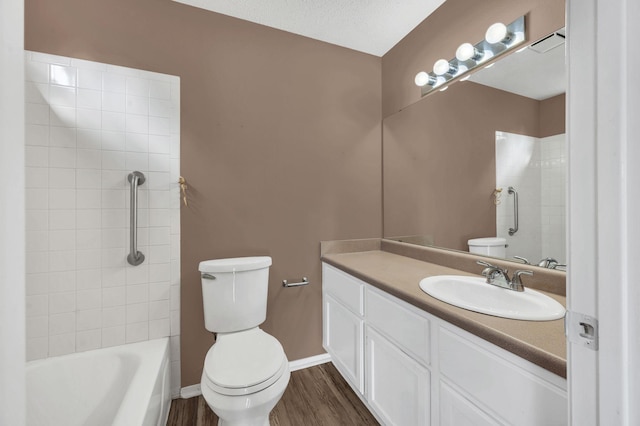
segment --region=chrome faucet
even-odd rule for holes
[[[524,270],[516,270],[514,273],[513,279],[509,279],[508,270],[484,261],[477,261],[476,263],[486,268],[482,270],[482,275],[486,277],[486,282],[489,284],[514,291],[521,292],[525,290],[521,280],[521,275],[527,275],[532,276],[534,271]]]

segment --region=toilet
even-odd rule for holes
[[[468,239],[469,252],[472,253],[487,256],[506,258],[506,239],[501,237],[486,237],[484,238]]]
[[[207,351],[201,381],[202,395],[209,406],[219,417],[219,426],[269,426],[269,414],[284,393],[290,378],[290,372],[288,360],[281,345],[276,338],[258,328],[266,320],[266,314],[269,268],[273,262],[269,256],[209,260],[201,262],[199,266],[202,286],[205,326],[208,331],[217,333],[216,343]]]

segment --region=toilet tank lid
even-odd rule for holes
[[[506,246],[506,239],[501,237],[483,237],[485,238],[468,239],[468,246]]]
[[[271,266],[273,260],[268,256],[255,256],[253,257],[244,257],[220,259],[209,260],[200,262],[199,267],[199,271],[204,272],[231,272],[235,271],[237,272],[261,269]]]

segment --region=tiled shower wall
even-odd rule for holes
[[[34,52],[26,52],[26,87],[27,317],[27,359],[31,360],[170,336],[172,352],[172,383],[179,387],[180,208],[179,177],[179,105],[180,83],[178,77]],[[138,248],[146,257],[145,263],[134,267],[125,261],[129,250],[129,191],[128,174],[135,170],[145,173],[146,181],[139,188]]]
[[[496,131],[496,179],[497,187],[502,188],[501,201],[497,208],[497,236],[507,238],[507,258],[516,255],[524,257],[533,263],[547,257],[553,257],[561,263],[566,263],[565,222],[566,209],[565,192],[566,182],[565,135],[561,134],[544,138],[539,138]],[[513,208],[513,196],[507,193],[508,186],[512,186],[519,192],[519,231],[513,236],[508,236],[508,229],[514,225]]]

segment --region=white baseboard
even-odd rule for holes
[[[201,390],[201,386],[200,384],[197,384],[189,386],[180,389],[180,398],[185,399],[187,399],[198,396],[202,394]]]
[[[327,353],[292,361],[289,362],[290,371],[294,371],[299,370],[326,363],[331,361],[331,356]]]
[[[331,361],[331,356],[327,353],[309,357],[289,362],[290,371],[295,371],[326,363]],[[200,384],[193,385],[181,388],[179,395],[181,399],[186,399],[198,396],[202,394]]]

